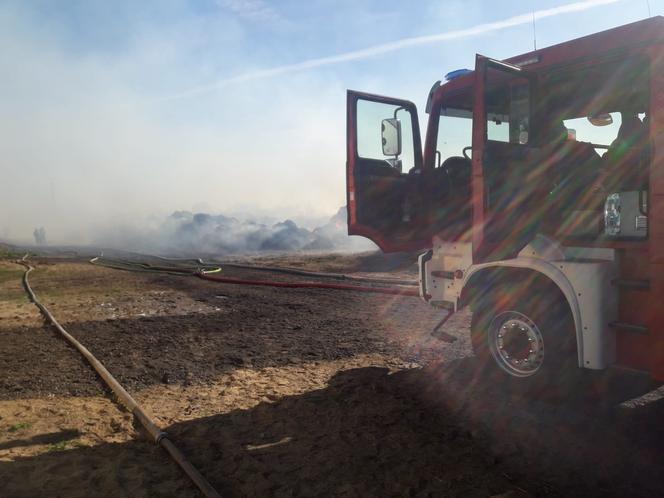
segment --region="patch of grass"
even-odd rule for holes
[[[18,304],[31,303],[24,292],[0,292],[0,301],[6,304],[12,303],[13,304]]]
[[[5,265],[0,262],[0,301],[5,303],[10,302],[27,302],[27,296],[21,285],[23,270],[19,267],[15,265]]]
[[[22,254],[20,254],[12,250],[7,247],[0,245],[0,258],[2,258],[13,259],[22,257]]]
[[[27,422],[20,422],[10,426],[8,430],[13,433],[18,431],[20,430],[27,429],[31,427],[31,423]]]
[[[10,268],[0,267],[0,284],[8,281],[15,280],[19,280],[22,278],[23,272],[19,267],[14,268]]]
[[[63,451],[69,448],[81,447],[83,445],[80,441],[76,440],[64,440],[56,443],[50,444],[47,449],[48,452],[52,452]]]
[[[127,295],[130,290],[113,287],[105,287],[104,284],[95,286],[83,284],[79,285],[75,285],[68,283],[57,282],[61,285],[46,283],[44,286],[40,281],[32,287],[40,286],[37,292],[39,299],[46,302],[50,300],[57,301],[66,300],[83,296],[87,298],[94,298],[103,302],[115,297]],[[45,285],[52,285],[49,288]]]

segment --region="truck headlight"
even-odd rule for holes
[[[621,198],[620,193],[614,193],[608,196],[607,196],[604,207],[604,217],[605,233],[606,235],[615,236],[619,235],[621,231]]]

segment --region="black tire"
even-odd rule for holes
[[[566,386],[578,373],[575,330],[572,316],[568,304],[560,295],[544,292],[522,293],[518,296],[501,297],[492,292],[492,298],[475,305],[471,323],[471,343],[482,370],[494,380],[508,384],[529,393],[546,390],[551,393],[558,388]]]

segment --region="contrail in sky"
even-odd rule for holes
[[[433,44],[438,42],[478,36],[512,27],[529,24],[536,20],[552,17],[564,14],[583,11],[609,4],[617,3],[622,0],[586,0],[528,13],[495,22],[487,23],[464,29],[429,35],[405,38],[391,42],[373,46],[367,48],[326,57],[310,59],[300,62],[254,71],[228,78],[218,80],[212,83],[192,88],[183,92],[165,97],[160,100],[169,100],[185,98],[212,91],[225,86],[314,68],[370,58],[382,54],[416,46]]]

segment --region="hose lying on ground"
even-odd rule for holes
[[[282,267],[266,266],[262,266],[234,263],[218,263],[222,266],[278,273],[334,279],[373,283],[401,285],[406,286],[419,286],[418,281],[413,280],[390,278],[362,277],[344,274],[322,272],[318,272]]]
[[[91,259],[90,263],[110,268],[130,271],[163,273],[177,275],[195,275],[203,279],[222,283],[242,285],[277,287],[286,288],[312,288],[354,291],[358,292],[419,297],[419,290],[396,287],[366,286],[343,284],[336,284],[320,282],[293,282],[254,280],[217,276],[212,274],[221,272],[221,268],[214,268],[210,265],[203,264],[201,260],[183,260],[187,261],[198,261],[200,266],[196,267],[184,266],[154,266],[147,263],[141,263],[124,260],[108,260],[100,256]],[[396,283],[392,279],[389,283]],[[254,269],[248,265],[246,267]]]
[[[169,258],[161,256],[147,256],[165,261],[176,262],[193,262],[200,265],[209,266],[217,266],[271,272],[314,277],[356,281],[374,283],[391,284],[407,286],[417,286],[420,284],[415,280],[411,280],[391,278],[362,277],[346,274],[323,272],[318,272],[286,267],[245,264],[233,262],[215,261],[206,263],[200,258]]]
[[[211,273],[220,272],[221,268],[210,265],[206,265],[202,263],[195,266],[156,266],[149,263],[126,260],[105,258],[99,256],[91,259],[90,263],[110,268],[138,272],[159,273],[163,273],[175,275],[191,275],[201,270]]]
[[[200,473],[185,457],[175,445],[170,441],[169,436],[158,427],[131,396],[93,354],[64,329],[51,313],[38,299],[30,286],[28,277],[34,268],[26,262],[27,254],[20,262],[26,269],[23,278],[23,285],[31,300],[40,310],[45,317],[72,346],[78,350],[122,403],[136,418],[150,435],[156,444],[161,445],[194,483],[207,498],[220,498],[219,494]]]
[[[203,279],[223,283],[244,285],[263,286],[290,288],[312,288],[325,289],[344,290],[369,293],[375,293],[419,297],[419,291],[412,289],[402,289],[394,287],[378,287],[338,284],[334,284],[313,282],[290,282],[268,281],[248,280],[211,275],[204,271],[199,271],[196,276]]]

